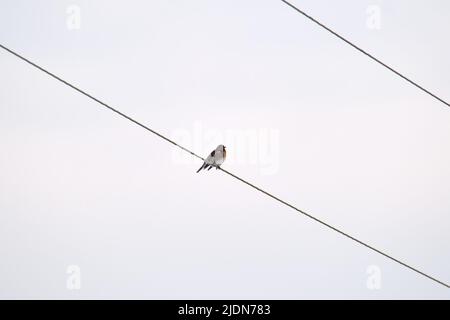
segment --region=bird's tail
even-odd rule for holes
[[[202,166],[198,169],[196,173],[197,173],[202,170],[205,166],[205,162],[203,165],[202,163]]]

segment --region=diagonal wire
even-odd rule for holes
[[[413,271],[450,289],[449,285],[409,265],[380,250],[360,240],[337,228],[319,219],[289,203],[256,186],[249,182],[229,172],[224,169],[220,168],[225,173],[257,190],[270,197],[298,212],[313,220],[342,235],[372,250]]]
[[[446,101],[430,91],[404,75],[372,55],[363,49],[356,45],[328,27],[317,20],[302,10],[285,0],[280,0],[313,22],[318,25],[357,50],[370,58],[376,62],[389,70],[398,76],[402,78],[417,88],[439,101],[448,107],[450,107],[450,104]]]
[[[270,197],[276,200],[286,206],[325,226],[334,231],[360,244],[409,269],[431,280],[448,288],[450,288],[448,284],[421,271],[401,261],[382,251],[377,249],[329,224],[301,210],[296,207],[247,181],[228,171],[219,167],[221,171]],[[163,139],[175,146],[204,161],[204,158],[198,155],[161,134],[107,104],[75,86],[49,71],[22,56],[10,49],[0,44],[0,47],[22,60],[50,76],[82,94],[121,116]]]
[[[8,48],[0,44],[0,47],[5,50],[24,61],[43,72],[66,85],[82,94],[98,103],[121,116],[132,122],[163,139],[181,149],[202,160],[204,160],[202,157],[194,153],[166,137],[134,119],[118,110],[112,107],[106,103],[96,98],[90,94],[83,90],[75,86],[56,75],[22,56]]]

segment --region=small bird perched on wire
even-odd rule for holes
[[[226,147],[223,145],[219,145],[216,149],[211,152],[205,160],[203,164],[197,171],[197,173],[203,169],[205,169],[209,170],[213,167],[216,167],[216,171],[218,168],[219,170],[221,163],[222,165],[226,158]]]

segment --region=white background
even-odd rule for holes
[[[388,71],[276,0],[168,1],[36,1],[0,0],[0,42],[167,136],[174,137],[181,131],[193,132],[196,124],[201,124],[204,137],[183,145],[205,156],[220,143],[226,144],[229,156],[223,167],[339,228],[444,281],[450,283],[450,109]],[[355,243],[284,206],[217,170],[195,174],[201,163],[184,154],[186,161],[174,161],[172,146],[1,50],[0,63],[0,298],[192,298],[278,299],[321,298],[450,298],[449,290]],[[293,3],[446,100],[450,100],[449,2],[443,0],[423,1],[307,0]],[[275,130],[280,135],[273,146],[276,172],[265,174],[261,162],[238,162],[233,141],[220,141],[225,131],[238,134],[246,130]],[[69,265],[80,266],[82,288],[70,291],[66,286]],[[68,29],[66,9],[72,4],[81,8],[81,29]],[[381,11],[381,30],[366,27],[368,5],[377,5]],[[373,264],[381,269],[380,289],[367,288],[367,268]]]

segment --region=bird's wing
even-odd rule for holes
[[[214,164],[215,151],[214,151],[205,159],[205,163],[210,164]]]

